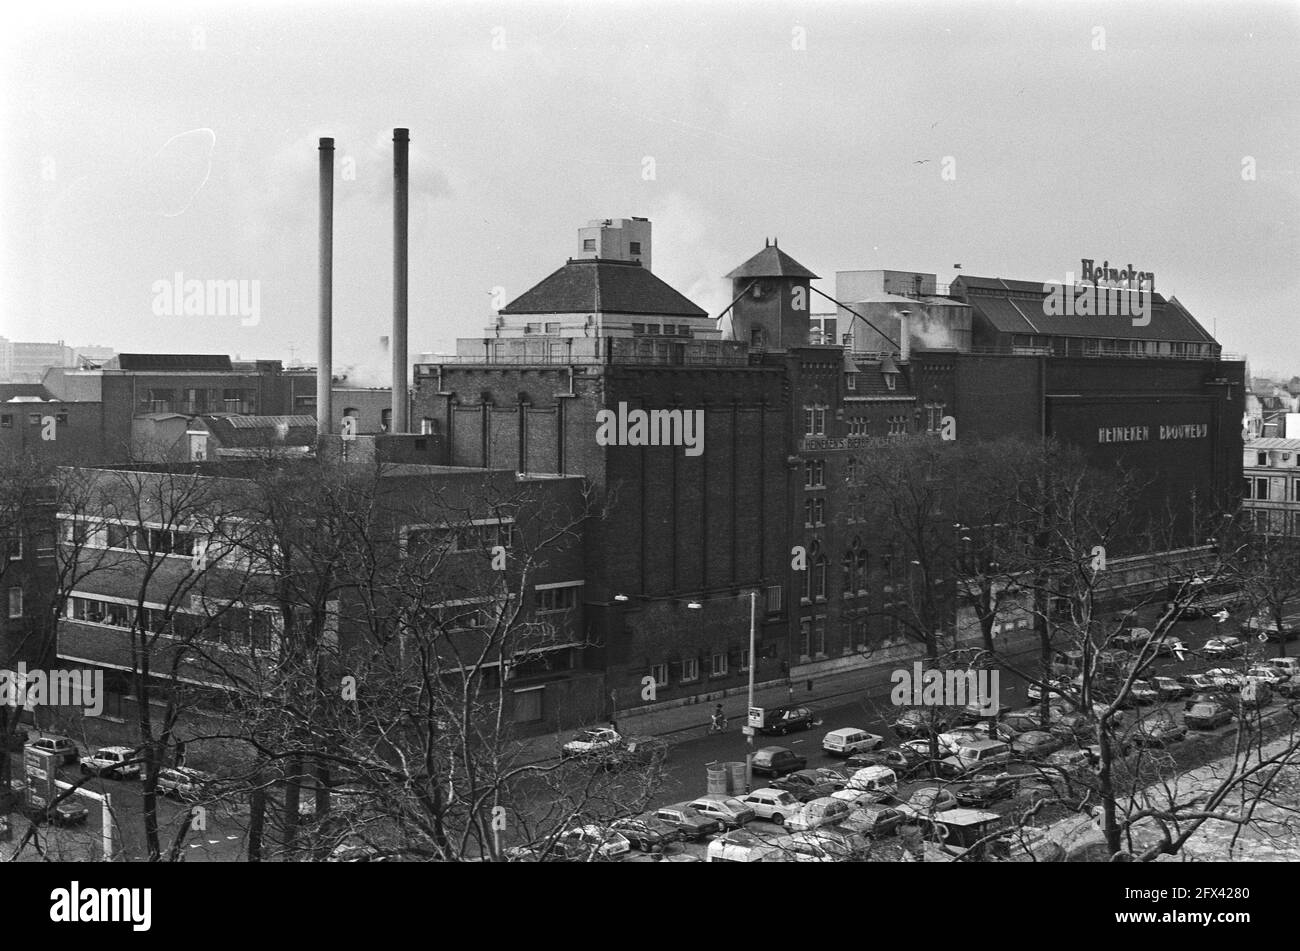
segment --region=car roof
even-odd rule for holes
[[[847,736],[861,733],[865,733],[868,731],[854,727],[847,727],[833,730],[828,732],[825,736]]]
[[[761,753],[773,754],[779,752],[793,752],[786,747],[776,746],[767,746],[759,749],[756,753],[763,754]]]

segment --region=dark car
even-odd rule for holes
[[[817,720],[816,716],[812,710],[805,706],[784,706],[766,710],[764,717],[764,726],[757,731],[765,735],[784,735],[795,730],[805,730],[811,728]]]
[[[1190,688],[1173,677],[1160,675],[1152,678],[1150,682],[1152,687],[1157,693],[1159,701],[1168,701],[1181,699],[1189,694]]]
[[[722,824],[717,820],[701,815],[693,809],[689,801],[660,808],[649,815],[674,827],[687,839],[701,839],[708,835],[722,831]]]
[[[1228,707],[1218,703],[1208,702],[1196,703],[1184,716],[1184,722],[1188,728],[1207,730],[1214,729],[1227,724],[1233,719],[1233,713]]]
[[[1136,747],[1163,747],[1186,738],[1187,727],[1178,724],[1167,715],[1153,717],[1139,722],[1127,736]]]
[[[645,852],[660,852],[667,846],[682,839],[684,834],[676,824],[659,818],[653,813],[647,813],[638,816],[617,820],[611,824],[611,829],[622,834],[629,842],[632,848]]]
[[[929,760],[927,756],[909,747],[900,746],[860,753],[850,756],[846,762],[846,766],[851,772],[870,766],[885,766],[893,769],[900,778],[905,778],[921,770]]]
[[[925,711],[917,709],[910,709],[902,712],[899,717],[890,725],[895,734],[904,738],[916,738],[928,736],[944,725],[931,711]]]
[[[1219,705],[1224,703],[1225,693],[1222,689],[1212,688],[1192,693],[1184,702],[1184,711],[1189,711],[1198,704],[1207,703]]]
[[[88,808],[80,802],[80,797],[68,797],[58,802],[54,805],[41,808],[28,806],[22,811],[34,822],[50,822],[55,825],[65,826],[83,823],[87,821],[88,815]]]
[[[837,827],[844,830],[873,838],[881,838],[895,832],[900,825],[907,821],[907,817],[895,807],[884,803],[866,803],[858,806],[844,819],[839,822]]]
[[[824,778],[811,770],[798,770],[767,784],[772,788],[783,790],[792,794],[801,802],[810,802],[815,799],[828,797],[834,792],[845,787],[841,784],[837,784]]]
[[[980,775],[953,788],[959,805],[972,807],[981,807],[1013,797],[1019,789],[1019,780],[1010,774],[1000,773]]]
[[[1061,738],[1045,731],[1035,730],[1019,734],[1012,742],[1011,747],[1014,754],[1019,757],[1034,759],[1044,758],[1057,750],[1061,749],[1064,744]]]
[[[779,776],[805,768],[807,764],[806,758],[793,752],[787,748],[774,746],[762,748],[755,753],[752,762],[752,772],[760,775]]]

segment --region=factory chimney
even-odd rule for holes
[[[319,138],[319,308],[316,415],[319,435],[328,435],[332,429],[332,245],[334,138]]]
[[[392,348],[392,407],[390,433],[409,433],[408,360],[407,326],[408,292],[407,286],[408,266],[408,253],[409,129],[397,128],[393,130],[394,153],[394,262]]]

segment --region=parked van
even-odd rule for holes
[[[967,743],[960,743],[954,755],[947,757],[940,762],[946,772],[959,774],[976,770],[987,766],[1000,765],[1010,762],[1012,758],[1012,748],[1006,743],[994,740],[985,740]]]
[[[892,796],[897,794],[898,782],[896,773],[892,769],[882,766],[869,766],[856,771],[850,778],[847,785],[847,789]]]
[[[835,823],[847,818],[852,810],[849,803],[832,797],[821,797],[806,804],[804,808],[786,820],[785,827],[792,832],[806,831]]]
[[[822,744],[824,751],[831,755],[846,757],[855,753],[873,750],[879,747],[885,740],[882,736],[874,734],[855,728],[842,728],[826,733]]]

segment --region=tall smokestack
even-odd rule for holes
[[[332,429],[332,242],[334,138],[319,138],[319,304],[317,391],[316,409],[319,435],[328,435]]]
[[[392,344],[392,417],[390,433],[405,433],[409,431],[408,367],[407,320],[408,296],[407,285],[408,263],[408,208],[409,168],[408,164],[409,130],[397,127],[393,132],[394,152],[394,287]]]
[[[900,313],[900,362],[910,362],[910,310],[902,310]]]

